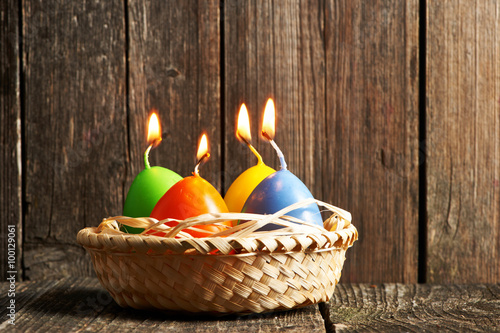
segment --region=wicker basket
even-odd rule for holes
[[[329,300],[340,277],[347,249],[357,238],[357,230],[350,222],[350,214],[330,205],[316,201],[335,213],[325,221],[325,229],[311,226],[306,223],[291,223],[289,217],[284,216],[285,212],[295,209],[295,205],[273,215],[241,214],[208,214],[183,221],[175,228],[167,227],[160,221],[149,218],[135,219],[120,217],[105,219],[98,228],[85,228],[78,233],[77,240],[89,252],[99,280],[120,306],[141,309],[151,308],[192,312],[239,313],[258,313],[291,309]],[[191,238],[182,233],[182,229],[198,224],[206,224],[235,219],[250,220],[224,232],[203,238]],[[143,234],[126,234],[119,230],[121,224],[146,227],[146,231],[169,233],[166,237]],[[284,228],[263,233],[257,229],[268,223],[282,224]]]

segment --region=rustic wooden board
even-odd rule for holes
[[[129,113],[129,150],[130,158],[126,190],[136,176],[144,167],[143,155],[146,148],[147,120],[150,110],[157,108],[165,135],[163,142],[150,154],[151,165],[158,165],[171,169],[184,177],[192,174],[195,165],[198,141],[203,131],[207,133],[211,150],[211,158],[200,170],[200,175],[209,181],[219,190],[221,185],[221,161],[220,78],[220,56],[219,1],[152,1],[132,0],[129,5],[128,16],[130,61],[129,66],[129,92],[130,96]]]
[[[0,179],[0,235],[0,246],[4,254],[0,259],[0,278],[4,281],[8,275],[7,271],[18,271],[17,275],[21,277],[22,221],[22,172],[21,139],[21,123],[19,45],[19,6],[17,1],[10,0],[0,2],[0,44],[2,50],[0,54],[0,164],[2,169]],[[13,267],[9,267],[8,255],[8,225],[15,225],[17,234],[13,238],[16,242],[16,259]]]
[[[81,247],[76,244],[76,233],[85,226],[97,225],[103,218],[121,211],[126,168],[127,139],[125,91],[126,76],[125,69],[125,50],[124,2],[97,1],[75,2],[24,0],[22,4],[22,20],[25,105],[25,117],[26,203],[24,237],[24,261],[26,277],[32,279],[69,275],[91,274],[90,262]]]
[[[322,172],[324,183],[324,200],[352,212],[354,225],[358,228],[360,240],[348,251],[341,281],[360,282],[417,282],[418,232],[418,85],[419,81],[418,20],[419,5],[417,0],[399,1],[331,1],[326,2],[325,36],[326,52],[326,127],[327,147]]]
[[[121,332],[136,330],[143,332],[226,332],[230,331],[251,332],[273,332],[283,330],[290,332],[324,332],[325,328],[323,319],[317,306],[311,306],[301,309],[270,314],[252,315],[240,317],[234,316],[219,317],[186,315],[166,312],[144,311],[120,308],[100,285],[96,278],[67,278],[56,281],[45,281],[38,283],[26,282],[18,283],[16,297],[16,328],[19,332],[32,331],[54,331]],[[0,304],[0,329],[9,327],[5,321],[8,298],[2,297]],[[6,283],[1,283],[0,291],[4,296],[8,288]]]
[[[463,332],[497,332],[500,328],[500,285],[412,285],[394,284],[372,285],[363,284],[359,285],[348,285],[342,284],[337,287],[331,300],[320,307],[325,317],[327,332],[364,332],[369,331],[392,332],[435,332],[440,331]]]
[[[500,5],[495,1],[468,2],[464,1],[449,1],[427,4],[427,64],[426,68],[427,124],[427,204],[428,226],[428,257],[427,282],[441,283],[499,282],[500,270],[500,106],[500,30],[498,16]]]
[[[252,332],[256,331],[269,332],[281,331],[300,332],[321,332],[325,332],[407,331],[415,332],[450,331],[492,332],[500,330],[500,288],[499,284],[454,285],[390,284],[376,285],[338,284],[331,300],[327,303],[291,311],[260,315],[215,317],[126,309],[120,308],[94,278],[66,278],[61,280],[32,282],[19,282],[16,286],[16,328],[18,332],[35,331],[54,331],[123,332],[132,330],[186,332],[223,332],[231,331]],[[0,302],[0,330],[10,328],[6,320],[8,297],[1,297]],[[5,296],[9,288],[8,282],[1,282],[0,293]]]
[[[321,199],[323,182],[320,170],[324,156],[325,146],[325,82],[324,5],[323,1],[296,1],[278,2],[260,0],[239,2],[229,1],[224,2],[224,120],[225,152],[224,169],[225,181],[224,186],[226,191],[240,173],[256,163],[256,159],[247,147],[239,143],[235,137],[236,119],[241,103],[245,103],[249,111],[254,145],[263,157],[264,162],[275,169],[279,169],[279,163],[275,152],[268,143],[260,138],[260,133],[263,111],[268,98],[274,98],[276,109],[276,142],[284,153],[289,169],[305,183],[315,197]]]

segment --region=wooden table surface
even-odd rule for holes
[[[454,285],[421,285],[385,284],[379,285],[357,284],[339,284],[330,302],[285,312],[255,315],[215,317],[199,316],[189,316],[172,313],[133,310],[120,308],[94,278],[66,278],[57,280],[16,282],[16,297],[7,297],[10,286],[6,281],[0,284],[1,297],[0,310],[0,331],[27,332],[125,332],[130,331],[153,332],[216,332],[220,331],[259,332],[285,331],[290,332],[316,332],[401,331],[409,332],[432,331],[492,331],[500,332],[500,284]],[[15,327],[8,323],[7,308],[11,299],[15,299],[16,312]]]

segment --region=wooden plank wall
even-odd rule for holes
[[[417,1],[360,1],[328,1],[326,14],[327,86],[327,150],[323,175],[328,181],[323,194],[325,200],[353,212],[360,235],[360,240],[349,254],[343,275],[350,281],[363,282],[367,277],[376,282],[386,281],[417,282],[418,230],[418,76],[419,69],[418,48],[418,15],[419,9]]]
[[[500,4],[496,1],[448,1],[444,3],[435,0],[427,9],[427,57],[426,80],[427,102],[426,108],[427,158],[427,196],[428,242],[427,281],[432,282],[479,281],[500,282],[500,276],[500,127]]]
[[[122,2],[43,2],[27,0],[23,2],[23,86],[25,93],[24,108],[25,184],[24,257],[25,277],[29,279],[49,278],[64,275],[91,274],[91,267],[74,239],[78,229],[101,220],[103,215],[114,214],[122,205],[123,185],[127,168],[127,132],[125,44],[124,7]]]
[[[489,0],[474,5],[466,1],[325,0],[171,1],[138,0],[74,3],[62,1],[22,0],[1,4],[1,85],[1,222],[2,246],[6,246],[6,225],[18,224],[19,277],[32,280],[71,275],[92,275],[89,258],[74,240],[81,227],[97,225],[103,217],[120,214],[126,192],[136,174],[142,169],[147,116],[151,108],[159,109],[164,140],[151,154],[151,163],[169,168],[186,177],[192,171],[197,141],[202,130],[208,133],[212,156],[201,173],[223,193],[240,173],[255,163],[253,155],[234,138],[235,119],[240,104],[245,101],[250,112],[254,143],[268,165],[279,167],[272,148],[257,137],[265,100],[273,96],[277,109],[277,142],[285,153],[290,170],[302,179],[316,197],[351,211],[361,239],[349,250],[341,282],[499,282],[499,245],[500,49],[498,22],[499,5]],[[1,275],[6,275],[6,257],[1,257]]]
[[[1,275],[4,280],[9,271],[16,271],[22,274],[22,267],[20,258],[22,258],[22,151],[21,114],[20,72],[19,25],[19,8],[15,0],[11,0],[0,3],[0,98],[0,164],[1,168],[0,185],[0,243],[2,255],[0,262]],[[8,257],[12,248],[8,249],[9,244],[12,244],[12,238],[15,242],[16,259],[14,264]],[[15,235],[9,235],[11,226],[15,226]]]
[[[221,158],[220,55],[219,3],[215,1],[155,1],[129,0],[128,15],[129,41],[129,76],[128,93],[129,99],[128,122],[128,149],[130,156],[130,164],[124,189],[125,193],[136,175],[144,168],[143,155],[146,148],[148,110],[157,109],[162,123],[163,141],[150,155],[150,165],[160,165],[175,171],[184,176],[190,175],[196,163],[196,151],[199,137],[204,130],[207,134],[211,150],[211,157],[201,170],[203,177],[220,189],[221,183]]]

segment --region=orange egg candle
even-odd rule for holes
[[[224,198],[224,200],[230,212],[241,212],[245,202],[251,193],[259,183],[271,174],[275,172],[275,170],[267,166],[263,161],[261,156],[251,144],[251,135],[249,118],[247,109],[244,103],[242,104],[239,112],[237,124],[236,137],[247,145],[257,158],[257,164],[243,172],[232,184],[229,188]]]
[[[198,162],[195,167],[193,175],[182,179],[174,185],[163,195],[154,208],[150,216],[159,220],[170,218],[181,220],[207,213],[227,213],[228,211],[226,204],[217,190],[207,181],[199,175],[199,168],[202,163],[209,158],[207,137],[204,133],[200,140],[197,156]],[[226,228],[221,225],[210,224],[212,225],[201,225],[182,230],[196,237],[205,237],[217,232],[222,231]],[[172,221],[164,224],[171,226],[175,226],[179,222]],[[229,221],[222,224],[231,226],[231,222]]]

